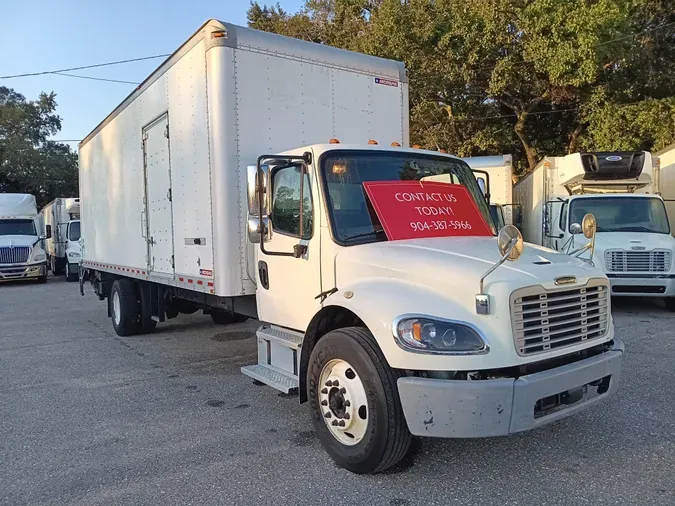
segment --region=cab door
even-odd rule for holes
[[[321,291],[320,268],[320,229],[318,225],[317,214],[319,194],[316,180],[308,165],[300,163],[291,166],[271,167],[269,173],[269,238],[257,246],[257,290],[258,319],[303,332],[321,306],[319,295]]]

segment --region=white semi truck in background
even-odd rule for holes
[[[0,280],[35,279],[39,282],[43,283],[47,281],[47,272],[46,255],[40,244],[47,237],[41,235],[35,196],[28,194],[20,194],[0,193]]]
[[[658,194],[658,163],[649,152],[599,152],[595,153],[577,153],[561,157],[546,157],[529,173],[518,181],[513,190],[515,202],[522,207],[523,217],[522,232],[525,240],[561,251],[573,251],[578,249],[581,220],[585,214],[592,213],[598,222],[594,249],[584,255],[592,255],[592,262],[609,276],[613,296],[663,297],[669,309],[675,309],[675,268],[673,260],[675,245],[663,199]]]
[[[195,33],[82,141],[79,151],[83,256],[80,284],[87,278],[100,299],[108,301],[108,312],[118,336],[151,332],[159,321],[201,309],[220,324],[255,317],[263,323],[257,332],[258,363],[241,368],[244,374],[309,403],[315,430],[326,451],[340,465],[356,473],[375,473],[395,464],[407,453],[412,436],[475,437],[505,435],[538,427],[601,402],[617,390],[624,345],[614,337],[607,276],[587,263],[523,243],[516,229],[505,227],[498,235],[432,238],[390,241],[364,192],[364,182],[427,181],[444,173],[464,193],[483,223],[491,223],[488,207],[468,164],[450,155],[408,148],[408,83],[403,64],[210,20]]]
[[[80,203],[79,198],[57,198],[45,206],[40,212],[44,235],[51,237],[43,242],[48,265],[54,275],[65,274],[67,281],[77,281],[81,256],[81,251],[79,242],[80,236],[80,224],[79,220],[80,210]]]

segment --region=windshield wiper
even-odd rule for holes
[[[344,241],[347,241],[355,239],[370,237],[375,237],[376,239],[379,232],[373,231],[369,232],[351,235],[343,238]]]
[[[637,232],[658,233],[662,233],[655,230],[646,227],[640,226],[630,226],[628,227],[623,227],[615,229],[612,231],[621,232]]]

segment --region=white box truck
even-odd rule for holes
[[[675,143],[655,153],[656,161],[660,167],[658,182],[658,192],[664,200],[670,223],[675,223]],[[675,230],[671,225],[671,235],[675,235]]]
[[[123,102],[80,145],[80,187],[83,254],[81,285],[86,276],[100,299],[106,301],[114,330],[121,336],[150,331],[167,318],[202,309],[218,324],[254,316],[263,323],[257,332],[259,363],[242,368],[244,374],[309,403],[314,428],[325,449],[338,464],[356,473],[379,472],[405,456],[413,436],[474,437],[505,435],[535,428],[601,402],[617,390],[624,347],[614,336],[606,275],[584,262],[522,243],[517,230],[505,228],[498,237],[449,237],[388,241],[364,191],[365,182],[423,181],[438,174],[450,174],[481,218],[490,223],[489,210],[469,166],[456,157],[405,147],[408,143],[407,73],[400,63],[212,21],[206,23]]]
[[[591,212],[597,220],[597,234],[591,261],[609,276],[612,296],[632,296],[664,298],[669,309],[675,309],[675,269],[673,263],[675,247],[663,199],[657,194],[658,171],[649,152],[599,152],[595,153],[577,153],[561,157],[546,157],[514,186],[514,200],[522,207],[523,217],[522,232],[525,240],[561,251],[572,252],[577,250],[581,218]]]
[[[467,157],[462,158],[473,170],[481,189],[485,194],[489,202],[491,217],[499,229],[507,224],[517,225],[517,213],[514,208],[512,195],[513,181],[512,155],[494,155],[490,156]]]
[[[79,232],[79,225],[80,205],[79,198],[57,198],[45,206],[40,212],[43,233],[51,238],[43,240],[48,266],[54,275],[65,274],[68,281],[76,281],[78,276],[80,257]]]
[[[47,269],[45,253],[40,243],[48,237],[41,235],[35,196],[28,194],[20,194],[0,193],[0,280],[35,279],[42,283],[47,282]]]

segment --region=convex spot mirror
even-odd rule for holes
[[[521,256],[523,249],[523,239],[519,230],[514,225],[506,225],[498,232],[498,245],[499,251],[502,256],[507,256],[507,260],[514,261]]]
[[[588,213],[583,217],[581,228],[585,237],[590,240],[595,234],[597,229],[597,223],[595,218],[593,214]]]

